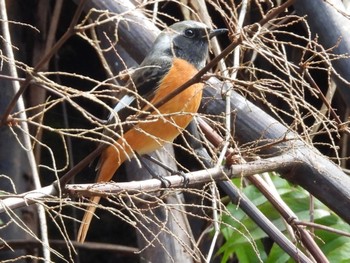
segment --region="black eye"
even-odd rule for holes
[[[185,36],[189,38],[193,38],[197,35],[196,34],[195,30],[191,29],[186,29],[184,32]]]

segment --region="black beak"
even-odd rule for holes
[[[220,29],[214,29],[210,30],[209,35],[209,39],[210,39],[217,36],[228,32],[228,29],[222,28]]]

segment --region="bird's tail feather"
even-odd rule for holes
[[[93,196],[90,201],[92,203],[96,205],[89,206],[86,212],[85,213],[80,226],[77,236],[77,241],[81,243],[83,243],[85,240],[88,230],[96,209],[96,207],[99,202],[101,198],[100,196]]]
[[[112,178],[114,174],[119,167],[125,160],[127,155],[124,151],[117,152],[114,146],[110,146],[103,152],[98,163],[98,172],[96,182],[109,182]],[[98,204],[101,198],[100,196],[95,196],[90,199],[90,202],[95,204],[88,207],[87,211],[85,213],[77,235],[77,240],[82,243],[84,242],[91,222],[95,212],[97,204]]]

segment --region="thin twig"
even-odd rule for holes
[[[292,218],[296,217],[294,213],[285,205],[281,201],[283,200],[277,200],[273,194],[271,194],[265,181],[264,181],[258,176],[256,174],[259,174],[260,172],[247,177],[264,195],[278,211],[287,222]],[[315,259],[319,262],[328,262],[326,257],[311,237],[308,232],[301,228],[297,228],[293,229],[300,235],[301,240],[305,246],[310,252]],[[216,148],[222,143],[223,139],[222,138],[217,141],[211,141]],[[202,122],[201,128],[206,130],[208,128],[202,124],[204,123]],[[211,138],[221,138],[217,135]],[[215,133],[213,130],[210,132]],[[292,160],[289,161],[289,165]],[[230,166],[233,167],[235,166]]]
[[[198,171],[185,174],[186,178],[188,178],[188,186],[192,186],[218,180],[225,180],[229,178],[247,176],[268,171],[275,171],[279,169],[287,169],[295,166],[297,162],[293,156],[289,155],[283,155],[243,164],[235,165],[231,165],[229,173],[225,172],[222,167],[203,170]],[[157,179],[153,179],[141,181],[120,183],[78,184],[66,184],[70,177],[68,172],[66,177],[62,183],[65,187],[64,191],[66,194],[84,196],[93,196],[97,195],[104,196],[108,196],[108,193],[115,194],[122,192],[131,192],[142,191],[149,192],[158,191],[161,186],[161,182]],[[58,195],[57,185],[53,184],[39,189],[16,195],[6,195],[0,196],[0,213],[4,212],[8,209],[14,209],[35,203],[37,200],[41,200],[44,198],[51,198]],[[183,183],[184,177],[180,175],[173,175],[164,178],[171,183],[170,188],[174,188],[183,187]]]
[[[8,21],[6,4],[4,0],[0,0],[0,11],[2,23],[2,31],[6,42],[4,43],[5,47],[5,53],[9,60],[9,69],[10,75],[14,78],[18,78],[17,70],[15,64],[15,60],[12,48],[12,44],[11,37],[8,25]],[[31,147],[31,141],[29,136],[29,132],[28,125],[25,121],[20,124],[25,133],[23,133],[23,137],[25,148],[30,150],[26,151],[34,183],[35,189],[42,189],[41,184],[33,151]],[[40,222],[39,226],[41,234],[42,242],[42,248],[45,261],[50,262],[51,258],[49,246],[48,232],[46,216],[44,207],[41,205],[37,205],[39,221]],[[15,102],[20,112],[20,117],[23,119],[27,119],[23,98],[22,96],[18,96],[17,100]],[[13,90],[19,94],[19,82],[12,80]]]
[[[138,257],[137,252],[139,251],[138,248],[134,247],[120,245],[116,245],[108,243],[94,242],[86,242],[82,243],[77,241],[71,241],[74,247],[81,249],[104,251],[110,251],[114,253],[126,254],[130,256]],[[4,243],[0,243],[0,246],[2,251],[6,250],[10,250],[10,248],[17,249],[29,249],[31,250],[38,247],[43,244],[36,240],[11,240],[4,245]],[[65,240],[56,240],[50,239],[50,245],[55,247],[62,248],[66,248],[67,244]]]
[[[68,39],[75,34],[75,26],[83,10],[83,7],[86,1],[87,0],[80,0],[79,4],[72,20],[67,30],[59,40],[55,44],[49,51],[48,53],[43,56],[43,57],[34,68],[32,72],[37,72],[51,59],[53,55],[57,53],[57,52]],[[0,126],[5,125],[7,122],[8,117],[12,111],[16,104],[18,99],[22,95],[29,85],[31,80],[31,76],[29,74],[21,85],[18,91],[13,98],[6,109],[5,113],[1,118]]]
[[[323,225],[318,224],[313,222],[310,222],[300,221],[293,218],[291,223],[292,225],[295,224],[301,226],[305,226],[310,227],[316,229],[322,230],[339,235],[345,236],[346,237],[350,237],[350,233],[340,230],[330,227]]]

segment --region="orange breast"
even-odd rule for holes
[[[149,153],[159,148],[166,143],[171,142],[176,138],[191,121],[194,113],[196,113],[199,107],[202,96],[203,83],[198,83],[191,86],[160,107],[159,110],[160,114],[156,112],[152,114],[154,118],[150,118],[150,120],[143,121],[125,134],[124,136],[124,140],[120,139],[118,142],[122,144],[122,148],[127,148],[129,155],[132,149],[140,154],[144,154]],[[189,63],[181,59],[176,58],[173,62],[173,65],[168,73],[161,82],[156,95],[151,102],[152,104],[156,103],[174,90],[182,85],[193,77],[198,72],[196,68]]]

